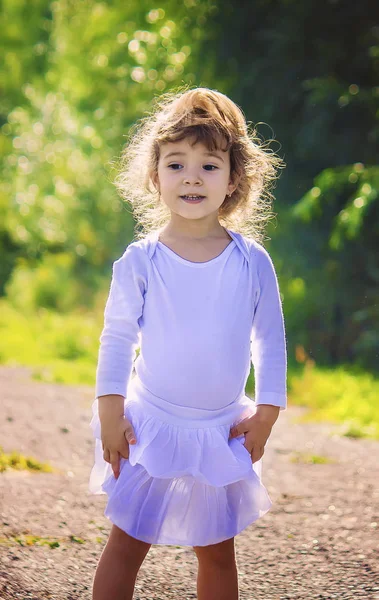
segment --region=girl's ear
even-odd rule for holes
[[[231,182],[228,185],[228,195],[231,196],[234,192],[236,190],[237,186],[235,183]]]
[[[230,195],[237,189],[240,180],[240,176],[239,176],[236,174],[233,175],[233,180],[232,177],[229,181],[228,187],[228,191]]]
[[[156,171],[151,174],[150,178],[153,184],[157,191],[158,193],[159,191],[159,181],[158,174]]]

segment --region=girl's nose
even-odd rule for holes
[[[195,184],[201,184],[202,182],[200,175],[196,172],[191,173],[187,172],[184,177],[183,179],[183,183],[192,185]]]

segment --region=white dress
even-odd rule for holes
[[[270,256],[261,245],[227,229],[232,240],[220,255],[209,261],[198,263],[184,259],[158,240],[158,232],[129,245],[122,257],[113,263],[113,276],[104,316],[96,378],[96,397],[91,425],[96,440],[95,461],[90,478],[90,492],[109,494],[105,515],[116,525],[134,537],[148,543],[199,546],[214,544],[236,535],[270,509],[272,502],[261,480],[262,459],[252,464],[251,457],[244,445],[244,436],[228,440],[232,425],[254,414],[258,404],[270,404],[286,409],[286,343],[283,314],[277,278]],[[125,398],[125,415],[132,423],[137,441],[130,449],[129,459],[121,459],[120,476],[115,480],[111,467],[103,458],[97,398],[106,394],[122,394]],[[244,392],[252,362],[254,366],[255,398],[250,398]]]

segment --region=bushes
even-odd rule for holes
[[[379,395],[379,379],[368,373],[341,366],[333,369],[317,367],[314,362],[307,360],[302,374],[290,377],[289,405],[299,405],[308,407],[309,411],[302,417],[300,421],[326,421],[343,424],[338,432],[351,437],[371,437],[379,440],[379,406],[377,402]]]
[[[12,305],[19,310],[31,312],[40,307],[59,310],[66,313],[78,302],[80,294],[77,283],[73,279],[72,273],[73,267],[73,255],[66,253],[59,254],[46,254],[38,265],[33,268],[22,259],[19,262],[13,271],[11,277],[6,286],[7,297]]]

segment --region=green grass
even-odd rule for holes
[[[85,540],[76,536],[72,535],[68,537],[61,538],[47,537],[42,537],[31,534],[23,534],[21,535],[0,537],[0,545],[6,545],[11,546],[17,544],[21,546],[48,546],[53,549],[59,547],[63,544],[70,542],[81,544],[87,543]],[[100,539],[102,540],[97,543],[100,543],[104,540]]]
[[[377,400],[379,396],[379,377],[344,366],[337,367],[333,369],[317,367],[312,361],[307,361],[304,366],[303,372],[289,377],[289,404],[307,407],[308,411],[298,420],[302,422],[329,422],[337,424],[336,432],[346,436],[356,438],[363,437],[375,439],[379,439],[379,404]]]
[[[20,313],[15,309],[4,299],[0,299],[0,363],[9,366],[27,366],[34,367],[32,378],[40,381],[79,385],[93,385],[99,344],[99,339],[103,323],[103,311],[96,314],[79,312],[70,315],[66,315],[43,309],[32,315]]]
[[[295,463],[314,464],[325,464],[335,462],[334,460],[326,456],[303,452],[299,452],[297,451],[290,457],[290,461]]]
[[[16,451],[9,453],[4,453],[0,446],[0,473],[1,473],[9,469],[20,470],[26,470],[34,472],[52,472],[55,470],[48,463],[44,463],[37,460],[32,457],[25,456],[20,453]]]
[[[20,313],[4,299],[0,299],[0,364],[14,366],[28,366],[33,368],[32,376],[35,380],[65,384],[94,386],[99,345],[99,339],[103,324],[103,306],[94,312],[79,311],[66,315],[43,309],[31,314]],[[356,438],[363,437],[379,439],[379,379],[368,373],[362,372],[350,367],[322,368],[314,364],[304,352],[297,349],[296,361],[288,370],[288,404],[304,406],[309,409],[300,420],[305,421],[325,421],[335,423],[339,427],[336,431],[342,435]],[[254,394],[252,369],[247,386],[247,393]]]

